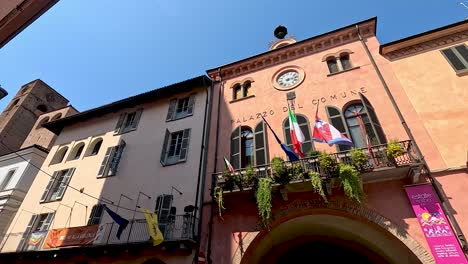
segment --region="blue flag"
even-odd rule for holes
[[[110,216],[119,226],[116,236],[120,241],[120,237],[123,231],[127,226],[129,222],[129,221],[123,218],[119,215],[111,210],[104,204],[103,206],[104,208]]]
[[[270,126],[263,116],[262,117],[263,121],[266,123],[270,130],[273,134],[276,140],[283,150],[289,159],[289,161],[295,161],[299,160],[298,156],[286,145],[282,143],[276,134]]]

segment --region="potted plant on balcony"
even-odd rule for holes
[[[290,182],[290,181],[292,177],[292,173],[289,173],[286,167],[285,167],[283,158],[279,157],[274,157],[271,161],[271,166],[273,177],[276,183],[278,183],[284,185]]]
[[[387,151],[386,151],[389,162],[394,165],[397,166],[396,158],[399,156],[403,155],[405,153],[398,140],[394,139],[395,140],[391,140],[387,147]]]
[[[317,193],[323,198],[325,202],[328,202],[323,187],[323,183],[320,174],[316,172],[312,172],[312,171],[308,173],[311,183],[313,190]]]
[[[272,180],[269,178],[260,178],[258,182],[258,186],[256,192],[256,199],[260,217],[261,217],[265,227],[268,226],[271,215],[272,201],[272,196],[271,192],[272,188],[271,186]]]
[[[248,166],[245,170],[244,180],[245,184],[249,187],[255,188],[258,182],[257,176],[256,178],[255,176],[255,172],[253,167],[252,166]]]
[[[360,171],[363,170],[364,165],[365,165],[368,163],[369,159],[367,155],[363,151],[356,148],[352,148],[350,152],[352,163],[355,168]]]
[[[334,177],[338,176],[338,170],[337,163],[333,156],[325,152],[322,152],[318,158],[320,168],[323,173],[333,178]]]
[[[351,199],[359,203],[362,201],[364,193],[363,192],[360,178],[359,173],[353,166],[345,164],[339,164],[339,177],[341,181],[345,195]]]
[[[233,177],[234,177],[227,169],[223,171],[224,184],[223,188],[225,191],[230,190],[228,191],[233,191],[234,187],[234,181]]]
[[[307,153],[307,157],[314,158],[316,158],[323,152],[316,150],[313,149],[311,150]]]

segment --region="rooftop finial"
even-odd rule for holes
[[[285,26],[279,25],[274,31],[274,36],[279,39],[285,39],[283,38],[287,35],[288,31],[287,33],[287,28]]]

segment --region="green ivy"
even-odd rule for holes
[[[259,214],[261,217],[265,226],[269,226],[268,225],[271,215],[272,201],[271,186],[272,180],[269,178],[260,178],[259,180],[258,187],[256,191],[256,196],[258,211],[259,209]]]
[[[359,172],[352,166],[345,164],[339,164],[339,177],[344,190],[345,195],[351,199],[356,201],[360,203],[362,200],[364,195],[363,191],[361,187],[361,181],[359,176]]]
[[[214,192],[215,200],[216,200],[218,204],[219,216],[222,217],[222,210],[226,209],[224,207],[223,195],[223,191],[220,187],[216,187],[214,190]]]
[[[393,158],[395,158],[404,154],[404,151],[400,143],[396,140],[391,140],[389,144],[388,142],[387,152],[387,156]]]
[[[363,151],[356,148],[352,148],[350,152],[352,162],[354,166],[358,169],[362,168],[367,163],[369,159],[368,157]]]
[[[325,194],[323,188],[322,180],[319,173],[315,172],[309,172],[309,177],[314,191],[320,195],[325,201],[326,202],[328,202]]]

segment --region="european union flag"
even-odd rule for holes
[[[129,221],[123,218],[119,215],[111,210],[105,205],[103,205],[103,206],[106,211],[110,216],[119,226],[116,236],[120,241],[120,237],[123,231],[127,226],[129,222]]]
[[[262,117],[263,120],[269,128],[270,130],[273,134],[276,140],[280,145],[282,149],[288,157],[290,161],[295,161],[299,160],[298,156],[286,145],[280,141],[280,140],[269,124],[263,116]]]

